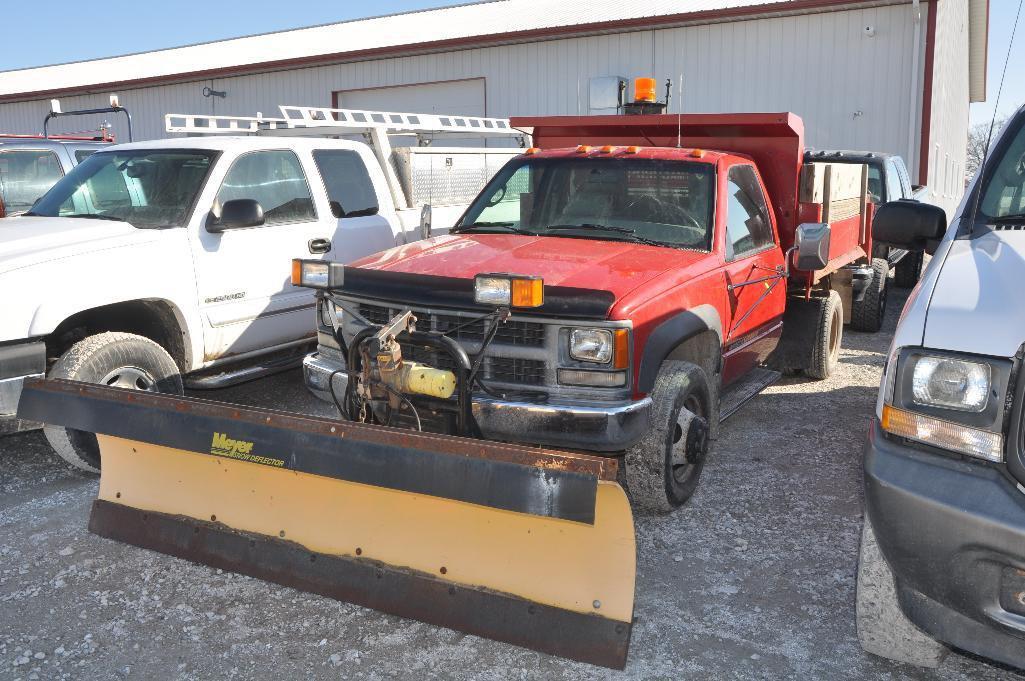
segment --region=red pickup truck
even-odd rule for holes
[[[513,127],[532,130],[534,145],[498,172],[449,234],[385,251],[345,267],[297,261],[292,280],[319,288],[318,349],[303,363],[307,386],[349,418],[486,438],[590,451],[623,458],[624,479],[635,505],[664,513],[684,503],[694,491],[718,423],[786,370],[824,379],[837,363],[846,307],[863,296],[871,277],[871,214],[865,167],[805,161],[802,120],[791,113],[771,114],[593,116],[512,119]],[[434,370],[450,370],[456,388],[445,387]],[[368,389],[371,381],[389,383],[385,390]],[[403,360],[409,371],[393,381]]]

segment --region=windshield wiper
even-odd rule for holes
[[[581,229],[586,230],[597,230],[611,232],[626,235],[630,241],[652,245],[666,247],[677,247],[673,244],[659,241],[647,238],[636,234],[636,230],[629,228],[591,223],[584,223],[580,224],[565,224],[549,225],[547,229],[550,231],[564,231]]]
[[[59,216],[59,217],[70,218],[82,218],[126,222],[123,218],[119,218],[114,216],[101,214],[85,213],[87,214],[75,214]]]
[[[1014,213],[991,218],[987,221],[993,224],[1002,224],[1025,223],[1025,213]]]
[[[487,222],[483,221],[460,226],[449,231],[455,234],[473,231],[485,231],[481,229],[470,229],[473,228],[501,228],[502,230],[518,234],[532,236],[538,236],[538,233],[516,227],[512,222]]]

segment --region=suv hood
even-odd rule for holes
[[[1025,340],[1025,316],[1021,310],[1020,292],[1025,271],[1025,229],[1000,229],[969,238],[953,239],[939,272],[928,307],[923,342],[925,347],[1008,358],[1014,356]]]
[[[0,273],[87,252],[150,240],[151,236],[128,223],[80,218],[22,217],[0,220]]]
[[[546,285],[592,290],[606,290],[618,300],[636,288],[670,269],[678,270],[708,258],[707,253],[619,241],[546,236],[538,237],[510,234],[461,234],[443,236],[402,246],[356,261],[353,265],[361,268],[432,276],[467,279],[483,273],[506,273],[542,276]]]

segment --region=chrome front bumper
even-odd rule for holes
[[[641,400],[607,405],[585,404],[543,404],[524,402],[502,401],[483,394],[475,394],[472,399],[472,413],[484,437],[489,439],[604,452],[619,452],[636,443],[648,431],[651,400],[646,397]],[[334,402],[331,387],[340,402],[348,383],[348,374],[338,371],[346,366],[335,358],[324,357],[320,352],[308,355],[303,362],[304,380],[309,390],[317,397],[328,402]]]

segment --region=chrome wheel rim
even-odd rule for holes
[[[115,369],[104,376],[98,383],[106,386],[154,392],[156,391],[156,381],[150,373],[138,367],[128,366]]]

